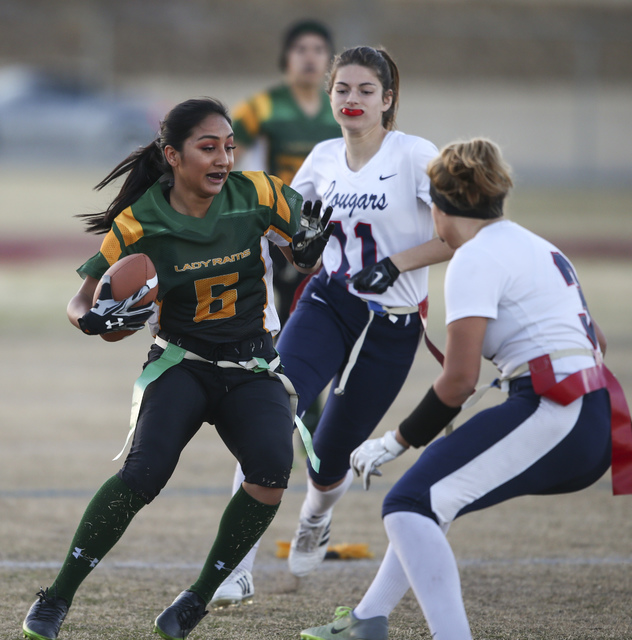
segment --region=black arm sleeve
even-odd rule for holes
[[[401,435],[410,445],[417,448],[428,444],[461,411],[461,407],[450,407],[440,400],[432,386],[420,403],[406,419],[400,424],[399,429]]]

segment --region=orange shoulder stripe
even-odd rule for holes
[[[130,207],[128,207],[117,216],[115,220],[116,227],[121,235],[125,246],[132,244],[145,234],[144,233],[141,225],[135,218]],[[120,241],[113,229],[107,233],[101,246],[100,251],[107,261],[110,266],[119,260],[122,253]]]
[[[291,215],[290,208],[282,192],[282,187],[284,183],[276,176],[270,176],[270,178],[273,183],[277,196],[277,211],[279,215],[283,218],[283,220],[289,223]]]
[[[100,251],[107,261],[110,266],[114,264],[119,258],[122,253],[119,240],[113,231],[109,231],[105,237],[101,246]]]
[[[241,174],[250,180],[254,184],[258,197],[258,203],[261,205],[274,208],[275,202],[274,193],[270,184],[270,182],[263,171],[245,171]]]
[[[144,235],[143,229],[140,223],[136,219],[133,214],[131,207],[127,207],[115,219],[116,224],[122,236],[125,246],[128,246],[134,243]]]

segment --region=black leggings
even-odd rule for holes
[[[157,496],[174,472],[182,451],[204,422],[214,424],[221,438],[240,464],[247,482],[271,488],[287,488],[293,457],[292,433],[293,424],[288,395],[280,380],[266,372],[256,373],[238,368],[221,368],[206,362],[184,360],[166,371],[145,390],[131,449],[117,476],[148,503]],[[149,361],[159,357],[163,350],[153,345]]]

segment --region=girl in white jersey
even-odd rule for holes
[[[291,184],[307,200],[317,197],[334,210],[330,222],[335,225],[323,258],[323,270],[308,283],[276,346],[283,359],[285,371],[299,394],[299,416],[331,381],[331,390],[313,438],[314,451],[320,460],[319,470],[308,464],[307,494],[299,518],[299,525],[291,545],[289,563],[291,572],[302,577],[317,567],[325,556],[333,507],[349,487],[353,476],[349,466],[349,454],[369,437],[398,394],[408,374],[423,331],[421,315],[427,304],[428,265],[448,260],[453,250],[433,236],[427,164],[438,152],[432,142],[393,130],[399,92],[399,75],[395,63],[385,51],[363,46],[345,51],[334,59],[328,87],[333,113],[343,132],[343,138],[326,141],[315,146]],[[217,591],[232,603],[252,594],[252,553],[224,587]]]
[[[590,317],[575,271],[569,261],[555,246],[503,217],[503,200],[513,182],[496,146],[488,140],[477,139],[447,146],[429,166],[435,228],[446,244],[456,250],[448,268],[445,284],[447,339],[444,369],[417,408],[397,429],[376,440],[368,440],[352,453],[351,467],[367,481],[380,465],[395,458],[411,446],[427,445],[458,413],[478,382],[481,356],[493,360],[510,392],[506,402],[476,414],[451,434],[431,444],[388,494],[383,505],[384,524],[390,543],[376,578],[356,609],[340,608],[335,622],[301,632],[304,640],[387,640],[389,614],[411,586],[422,608],[433,638],[437,640],[466,640],[472,637],[462,599],[457,564],[444,533],[455,518],[520,495],[564,493],[580,490],[599,480],[611,464],[611,414],[627,409],[617,401],[617,383],[601,362],[606,339]],[[628,492],[632,487],[632,468],[628,465],[624,480]],[[626,428],[631,441],[628,411]]]
[[[276,347],[285,357],[284,368],[299,393],[299,411],[305,409],[331,381],[331,391],[313,437],[314,450],[320,461],[319,470],[308,464],[307,492],[289,554],[290,572],[302,577],[317,567],[325,556],[333,507],[349,487],[353,476],[349,467],[349,454],[371,434],[398,394],[408,374],[423,331],[421,316],[427,305],[428,265],[447,260],[453,252],[433,235],[427,165],[437,149],[430,141],[393,130],[399,92],[399,75],[395,63],[385,51],[363,46],[345,51],[334,60],[328,86],[333,112],[343,131],[343,138],[326,141],[314,147],[291,184],[306,199],[318,197],[332,209],[333,232],[323,258],[323,269],[307,286]]]

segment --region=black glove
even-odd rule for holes
[[[153,313],[156,306],[154,302],[137,307],[133,306],[148,293],[149,287],[145,284],[139,291],[122,301],[113,300],[111,291],[110,276],[106,274],[103,278],[102,288],[96,303],[86,314],[78,319],[79,326],[83,332],[89,335],[102,334],[120,330],[135,331],[140,330]]]
[[[333,211],[332,207],[327,207],[321,219],[320,212],[322,205],[321,200],[315,200],[313,207],[311,201],[306,201],[303,206],[300,223],[301,229],[293,236],[291,246],[294,263],[301,268],[310,269],[316,265],[334,228],[334,224],[329,222]]]
[[[346,281],[352,284],[358,292],[367,292],[380,294],[385,292],[388,287],[392,285],[400,274],[399,270],[388,257],[374,264],[366,267]]]

